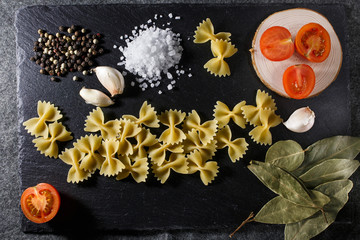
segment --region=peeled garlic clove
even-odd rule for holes
[[[314,124],[315,120],[315,113],[308,107],[303,107],[293,112],[287,121],[283,123],[288,129],[294,132],[301,133],[305,132],[311,129]]]
[[[105,66],[99,66],[92,70],[95,72],[98,79],[103,86],[108,90],[112,97],[118,94],[122,94],[125,86],[124,79],[121,73],[116,69],[111,67]]]
[[[95,106],[102,107],[106,107],[111,105],[115,103],[107,96],[107,95],[100,91],[95,89],[90,89],[83,87],[80,91],[79,93],[82,98],[84,99],[87,104],[91,104]]]

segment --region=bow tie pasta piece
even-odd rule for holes
[[[202,143],[198,134],[196,130],[194,129],[186,134],[186,138],[183,143],[184,145],[184,153],[189,153],[195,151],[199,151],[202,156],[203,159],[208,160],[215,156],[216,148],[216,140],[214,139],[209,142],[210,143],[204,144]]]
[[[166,155],[167,151],[174,153],[183,153],[183,145],[181,144],[162,144],[158,142],[154,145],[150,147],[148,152],[151,159],[152,163],[160,166],[161,165],[162,165],[166,158]]]
[[[186,115],[186,113],[182,113],[181,111],[174,110],[170,110],[162,113],[159,117],[160,122],[166,126],[168,126],[168,130],[167,128],[160,136],[158,140],[165,143],[174,144],[182,142],[186,137],[183,131],[176,127],[176,125],[178,125],[182,123]]]
[[[37,105],[37,109],[38,117],[32,118],[24,122],[23,125],[27,131],[27,132],[36,137],[42,136],[43,137],[47,138],[49,133],[48,126],[47,128],[46,122],[54,122],[62,118],[63,116],[58,109],[58,108],[49,102],[44,102],[38,101]]]
[[[271,133],[269,129],[278,125],[283,121],[280,117],[281,116],[276,115],[274,110],[269,109],[265,109],[260,112],[260,120],[262,125],[258,126],[251,131],[250,130],[249,134],[254,141],[262,145],[271,145],[272,143],[272,137]]]
[[[217,147],[218,149],[222,149],[226,147],[228,147],[228,154],[232,162],[234,163],[241,158],[242,158],[248,148],[247,149],[248,144],[245,140],[244,138],[238,138],[232,141],[231,138],[232,138],[232,134],[229,126],[227,124],[223,129],[219,130],[216,137],[217,143]]]
[[[79,150],[75,148],[70,148],[72,149],[65,149],[59,156],[60,159],[65,163],[72,166],[69,170],[68,172],[67,181],[69,183],[76,183],[81,182],[88,179],[92,174],[93,173],[84,170],[80,168],[80,164],[79,163],[84,156],[86,154],[79,151]]]
[[[192,174],[198,171],[200,172],[200,179],[202,180],[203,184],[207,186],[210,183],[214,180],[217,175],[219,167],[216,161],[207,161],[206,163],[206,160],[202,158],[202,156],[199,151],[196,150],[190,154],[187,159],[188,161],[188,174]]]
[[[185,118],[183,126],[183,131],[188,132],[192,129],[195,129],[199,134],[200,139],[203,144],[206,144],[213,140],[217,130],[217,121],[215,120],[211,120],[207,121],[202,124],[198,113],[194,110]]]
[[[133,148],[134,152],[133,154],[134,154],[141,158],[147,157],[147,152],[145,148],[145,147],[149,147],[154,145],[159,142],[158,141],[155,135],[151,134],[150,130],[142,128],[140,132],[135,136],[137,143]]]
[[[261,125],[260,116],[260,112],[264,109],[270,109],[275,111],[277,108],[274,99],[267,93],[258,89],[257,91],[256,100],[256,106],[248,105],[241,107],[243,114],[244,115],[247,122],[251,122],[249,123],[254,126],[258,126]]]
[[[227,76],[231,75],[229,65],[224,60],[224,58],[228,58],[232,56],[238,51],[236,47],[229,42],[221,40],[211,41],[211,48],[214,58],[210,59],[204,66],[205,69],[212,74],[222,77],[223,76]]]
[[[56,122],[49,124],[49,133],[50,137],[39,137],[35,139],[32,141],[37,149],[39,151],[46,156],[56,158],[58,157],[58,146],[56,142],[57,141],[63,142],[72,140],[71,132],[67,131],[65,127],[61,123],[57,122]]]
[[[128,156],[120,156],[119,159],[125,166],[125,168],[117,175],[116,180],[121,180],[129,176],[130,174],[137,183],[144,182],[145,182],[148,174],[148,170],[149,170],[147,158],[141,158],[137,159],[133,164]]]
[[[109,139],[105,139],[105,141],[103,141],[102,146],[99,148],[99,152],[105,159],[101,166],[100,170],[100,174],[106,176],[112,176],[116,175],[120,172],[125,168],[125,165],[118,159],[115,156],[117,152],[119,147],[119,143],[117,140],[113,139],[107,140]]]
[[[85,128],[84,130],[88,132],[95,132],[100,131],[103,138],[106,139],[114,139],[119,135],[120,129],[120,121],[116,119],[117,120],[111,120],[104,123],[104,115],[100,107],[98,107],[92,111],[89,115],[85,121]]]
[[[246,103],[246,101],[239,102],[231,111],[227,105],[220,101],[217,101],[215,107],[213,116],[218,122],[219,128],[221,128],[228,124],[231,118],[239,127],[240,127],[244,129],[246,126],[246,119],[245,119],[241,109]]]
[[[94,172],[95,170],[100,169],[101,166],[104,160],[104,156],[103,158],[99,153],[95,152],[101,147],[102,138],[101,136],[91,135],[93,134],[85,136],[79,139],[73,144],[75,148],[76,148],[83,153],[85,153],[85,155],[81,161],[80,168],[90,172]]]
[[[226,41],[230,41],[230,39],[231,33],[225,32],[221,32],[217,34],[214,34],[214,28],[212,23],[210,19],[208,18],[205,19],[207,20],[202,21],[197,28],[197,29],[195,32],[194,39],[194,43],[204,43],[210,40],[214,41],[217,39],[221,39]]]
[[[152,164],[153,173],[162,184],[166,182],[166,181],[169,177],[171,170],[171,169],[176,172],[179,173],[183,174],[187,174],[188,172],[187,160],[184,154],[180,154],[172,153],[169,158],[169,160],[165,160],[160,166],[156,164]]]
[[[156,112],[154,107],[153,107],[145,101],[141,107],[139,113],[139,118],[134,117],[136,116],[130,115],[123,115],[122,117],[126,119],[128,119],[134,122],[139,125],[144,125],[151,128],[158,128],[160,127],[159,120],[157,116],[157,112]]]
[[[133,122],[127,119],[122,119],[120,120],[121,128],[121,133],[119,139],[118,137],[119,142],[118,153],[120,155],[129,155],[133,154],[133,148],[132,144],[128,141],[128,137],[129,138],[135,137],[138,133],[139,134],[142,129],[136,124]]]

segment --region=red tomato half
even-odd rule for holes
[[[44,223],[50,221],[57,213],[59,209],[60,205],[60,196],[58,192],[52,185],[45,183],[40,183],[34,187],[30,187],[26,189],[23,193],[21,197],[21,208],[25,216],[31,221],[37,223]]]
[[[283,75],[283,85],[286,92],[291,98],[298,99],[302,99],[306,97],[311,93],[314,88],[315,84],[315,74],[313,70],[309,65],[303,64],[294,65],[286,69]]]
[[[274,26],[266,30],[262,35],[260,39],[260,49],[263,55],[268,59],[272,61],[281,61],[289,58],[293,55],[294,51],[294,44],[291,38],[291,33],[286,28],[278,26]]]
[[[315,62],[322,62],[327,59],[329,55],[331,47],[331,42],[330,37],[328,33],[325,28],[320,25],[316,23],[310,23],[303,26],[298,32],[295,39],[295,43],[296,51],[301,55],[310,61]]]

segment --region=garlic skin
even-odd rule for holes
[[[103,86],[108,90],[112,97],[116,96],[114,95],[122,94],[125,86],[124,78],[120,72],[116,69],[111,67],[105,66],[99,66],[93,69],[94,73],[95,72],[98,79]]]
[[[302,133],[307,131],[311,129],[314,124],[315,120],[315,113],[308,107],[303,107],[298,109],[292,113],[287,121],[283,123],[288,129],[294,132],[298,133]]]
[[[82,98],[84,99],[87,104],[91,104],[95,106],[102,107],[106,107],[111,105],[115,103],[107,96],[107,95],[100,91],[95,89],[90,89],[83,87],[80,91],[79,93]]]

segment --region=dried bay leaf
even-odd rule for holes
[[[296,169],[303,163],[304,159],[304,152],[301,146],[296,142],[292,140],[288,140],[284,141],[279,141],[272,145],[268,150],[265,157],[265,162],[271,163],[288,171],[292,171]]]
[[[311,198],[308,191],[302,183],[297,180],[294,176],[282,169],[270,163],[266,163],[257,161],[251,161],[248,168],[261,182],[271,190],[277,194],[294,203],[303,206],[312,207],[316,207],[315,204]]]
[[[307,207],[301,206],[290,201],[280,196],[277,196],[264,205],[260,211],[256,215],[253,219],[257,222],[272,224],[286,224],[298,222],[309,217],[313,215],[321,209],[319,208]],[[311,194],[315,203],[321,208],[331,200],[324,194],[318,191],[312,190]]]
[[[350,177],[356,170],[360,165],[359,161],[355,160],[343,159],[329,159],[318,164],[313,167],[299,177],[304,183],[307,187],[312,188],[324,183],[329,182],[336,180],[346,179]]]
[[[324,206],[324,210],[328,221],[324,221],[323,213],[319,212],[308,218],[296,223],[288,224],[285,227],[285,240],[300,240],[309,239],[317,235],[326,229],[328,226],[334,222],[338,213],[344,206],[348,200],[348,194],[351,190],[353,186],[352,181],[347,179],[343,180],[338,180],[322,184],[316,187],[315,190],[319,191],[325,194],[330,197],[330,202]]]
[[[360,137],[344,136],[333,136],[335,137],[326,138],[316,142],[308,147],[305,151],[305,159],[302,165],[292,173],[296,176],[299,176],[303,174],[311,168],[320,163],[328,159],[349,159],[353,160],[360,152]]]

